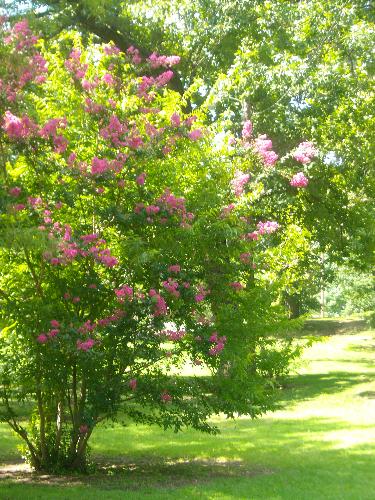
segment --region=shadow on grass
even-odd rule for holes
[[[61,487],[68,493],[70,487],[78,486],[91,487],[99,491],[122,490],[174,489],[204,484],[204,490],[215,489],[220,482],[230,480],[233,486],[247,478],[252,482],[271,475],[277,483],[288,471],[304,470],[306,474],[332,474],[347,481],[356,470],[366,473],[374,464],[373,448],[366,442],[359,446],[355,443],[342,448],[337,433],[345,436],[348,429],[348,422],[330,418],[303,418],[305,419],[266,420],[258,423],[247,419],[223,422],[220,426],[223,434],[216,436],[206,436],[190,431],[178,435],[168,432],[159,440],[156,429],[149,429],[141,438],[137,428],[123,429],[118,427],[97,433],[92,458],[99,464],[94,474],[57,476],[37,474],[19,466],[4,468],[0,473],[7,484],[30,485],[49,487]],[[364,435],[370,426],[358,426]],[[120,454],[120,450],[126,450],[126,454]]]
[[[250,477],[261,474],[272,474],[271,470],[259,467],[249,468],[242,461],[226,460],[222,461],[208,460],[161,458],[140,457],[136,460],[121,456],[116,457],[94,456],[96,465],[94,471],[89,474],[52,475],[33,472],[27,466],[17,463],[0,467],[0,479],[11,483],[22,484],[53,486],[62,486],[66,487],[80,485],[92,486],[101,490],[111,490],[115,489],[136,490],[144,488],[175,488],[190,485],[204,484],[217,479]]]
[[[296,404],[304,400],[312,399],[322,394],[334,394],[348,389],[356,385],[366,383],[372,380],[369,376],[361,373],[355,372],[336,371],[334,372],[297,375],[288,377],[288,379],[280,393],[278,400],[279,404],[289,403],[293,400]]]
[[[315,320],[307,320],[304,326],[302,333],[304,335],[328,336],[341,335],[354,335],[359,332],[369,330],[369,326],[365,320],[343,320],[317,319]]]

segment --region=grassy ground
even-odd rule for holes
[[[84,478],[39,476],[22,469],[14,449],[15,439],[4,426],[0,427],[0,474],[0,499],[140,499],[289,499],[332,499],[375,500],[375,331],[361,331],[357,323],[352,330],[345,324],[344,332],[334,324],[331,329],[324,321],[321,325],[314,323],[310,331],[327,333],[340,332],[325,338],[307,351],[298,375],[291,377],[288,387],[281,394],[283,408],[257,422],[242,418],[235,421],[219,421],[221,435],[212,437],[189,431],[178,435],[141,426],[115,427],[96,431],[92,445],[93,453],[102,466],[96,474]]]

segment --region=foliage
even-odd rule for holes
[[[374,276],[359,272],[349,268],[344,267],[338,269],[335,274],[335,277],[326,290],[327,299],[326,304],[326,309],[328,314],[337,315],[350,315],[354,313],[361,313],[369,311],[374,311],[375,307],[375,291]]]
[[[1,158],[3,166],[0,251],[1,319],[4,327],[0,335],[1,416],[25,442],[25,454],[36,469],[85,468],[88,442],[95,426],[104,419],[115,419],[120,409],[127,420],[180,430],[187,426],[210,433],[218,430],[207,419],[218,412],[232,417],[239,413],[255,417],[272,408],[278,376],[286,374],[290,362],[298,353],[289,341],[275,335],[284,313],[271,282],[259,279],[267,263],[267,249],[279,245],[278,223],[263,218],[254,202],[273,172],[268,162],[275,158],[268,141],[251,139],[251,123],[245,124],[242,138],[215,144],[209,132],[198,126],[203,117],[182,115],[180,95],[165,89],[179,57],[154,56],[145,61],[133,46],[125,54],[114,45],[84,44],[77,32],[66,33],[48,45],[33,36],[25,20],[12,27],[0,48],[7,64],[2,67],[1,105],[2,109]],[[36,402],[28,430],[22,425],[12,401]],[[188,379],[178,375],[188,363],[206,370],[201,374]],[[290,185],[287,170],[283,183]]]

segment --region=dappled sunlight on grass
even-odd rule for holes
[[[292,375],[280,393],[279,410],[255,421],[246,417],[230,420],[218,417],[214,418],[222,433],[216,436],[206,435],[190,430],[177,434],[154,427],[116,424],[112,426],[98,428],[94,433],[91,453],[100,464],[98,473],[78,482],[68,478],[65,491],[61,482],[56,482],[53,490],[58,498],[84,498],[90,487],[90,498],[125,498],[136,499],[195,498],[211,500],[224,499],[307,499],[333,499],[369,500],[374,498],[375,438],[375,353],[373,332],[361,332],[354,335],[339,335],[315,344],[305,353],[305,360],[299,374]],[[10,488],[9,498],[33,498],[31,491],[42,492],[37,498],[48,498],[51,491],[48,481],[41,487],[28,474],[20,473],[17,479],[9,477],[1,483]],[[11,461],[17,457],[14,447],[15,439],[2,424],[0,430],[0,462]],[[29,483],[34,490],[24,490]]]

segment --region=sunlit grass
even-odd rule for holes
[[[0,486],[0,498],[91,498],[106,498],[245,499],[349,499],[358,500],[375,498],[375,332],[363,331],[358,333],[332,336],[314,345],[306,352],[298,374],[291,376],[286,389],[280,392],[280,410],[257,421],[242,418],[232,421],[217,419],[221,432],[220,436],[208,436],[192,431],[176,434],[158,429],[132,425],[125,427],[119,425],[97,430],[93,438],[92,453],[103,464],[122,465],[121,469],[110,468],[106,477],[90,477],[75,484],[68,485],[32,483],[16,484],[15,479],[4,481]],[[15,460],[14,439],[5,427],[0,426],[0,463]]]

